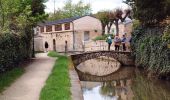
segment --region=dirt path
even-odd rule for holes
[[[36,58],[32,63],[25,67],[25,73],[18,79],[9,87],[1,94],[0,95],[0,100],[39,100],[39,95],[41,90],[45,83],[45,82],[49,75],[55,62],[55,59],[53,58],[49,58],[46,53],[41,53],[36,55]]]

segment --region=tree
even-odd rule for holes
[[[14,33],[16,34],[25,36],[25,41],[27,45],[28,51],[31,51],[31,48],[33,36],[33,32],[32,30],[34,26],[36,26],[37,23],[42,20],[47,16],[44,11],[45,7],[43,3],[46,1],[44,0],[0,0],[0,28],[1,33]]]
[[[119,24],[118,26],[119,22],[120,21],[124,22],[127,16],[129,16],[131,11],[130,9],[126,9],[123,11],[122,9],[118,8],[117,8],[112,11],[99,11],[96,15],[95,13],[96,18],[97,18],[101,21],[102,31],[102,35],[106,34],[105,33],[105,29],[107,26],[107,33],[110,34],[110,30],[113,24],[115,24],[116,28],[116,35],[119,35]]]
[[[169,11],[170,5],[169,7],[170,1],[168,0],[154,0],[156,1],[150,0],[126,0],[126,3],[132,6],[134,14],[134,18],[138,19],[143,25],[150,26],[150,25],[152,26],[158,24],[166,18],[170,14]]]
[[[76,4],[73,4],[72,0],[67,0],[65,3],[63,8],[61,9],[58,8],[58,10],[56,10],[54,14],[50,14],[49,18],[47,19],[51,20],[55,20],[59,19],[68,18],[79,16],[82,16],[91,14],[91,8],[90,4],[83,4],[85,3],[81,0]]]
[[[109,23],[109,15],[108,11],[99,11],[96,15],[95,13],[95,17],[99,19],[101,21],[102,31],[102,35],[106,34],[105,33],[105,28]]]

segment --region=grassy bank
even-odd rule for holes
[[[46,84],[42,90],[40,96],[40,100],[71,100],[71,94],[70,87],[71,85],[69,76],[69,72],[68,67],[69,61],[68,57],[61,55],[57,54],[59,53],[53,52],[49,52],[48,56],[52,57],[56,57],[59,59],[57,59],[52,71],[46,82]]]
[[[10,71],[8,71],[2,74],[0,74],[0,94],[5,88],[5,87],[9,86],[20,76],[24,73],[24,70],[21,68],[15,68]]]

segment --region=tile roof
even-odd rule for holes
[[[81,16],[69,18],[57,20],[51,21],[46,21],[43,23],[39,23],[38,26],[51,25],[59,24],[71,22],[75,20],[83,17],[87,16],[89,15],[84,15],[86,16]]]

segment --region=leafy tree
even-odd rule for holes
[[[116,28],[116,35],[119,35],[119,29],[118,25],[119,27],[118,23],[119,25],[119,20],[123,22],[123,20],[124,22],[126,18],[129,14],[130,15],[131,10],[129,9],[127,9],[123,11],[122,9],[118,8],[117,8],[112,11],[100,11],[96,14],[94,15],[101,21],[102,25],[102,35],[104,35],[105,31],[105,27],[107,27],[107,33],[110,33],[110,30],[113,24],[115,24]],[[123,15],[124,13],[124,17]]]
[[[147,25],[147,26],[158,24],[162,21],[168,16],[170,15],[169,8],[170,10],[170,0],[154,0],[156,1],[150,0],[126,0],[125,2],[130,5],[132,6],[134,14],[134,18],[138,19],[143,25]]]
[[[99,11],[96,15],[95,13],[96,18],[97,18],[101,21],[102,31],[102,35],[106,34],[105,33],[105,28],[109,23],[109,12],[107,11]]]
[[[11,33],[11,32],[16,34],[17,33],[23,33],[19,35],[23,35],[27,38],[25,38],[25,42],[26,42],[28,50],[30,50],[31,52],[31,47],[32,41],[31,41],[33,37],[33,32],[32,30],[34,26],[36,26],[37,23],[42,20],[47,16],[44,11],[45,7],[43,3],[46,1],[44,0],[0,0],[0,28],[1,33],[8,32],[6,33]]]
[[[72,0],[67,0],[65,3],[63,8],[61,9],[58,8],[53,15],[52,12],[49,17],[49,20],[54,20],[66,18],[69,18],[77,16],[82,16],[91,14],[91,8],[90,4],[83,4],[85,3],[81,0],[76,4],[73,4]]]

